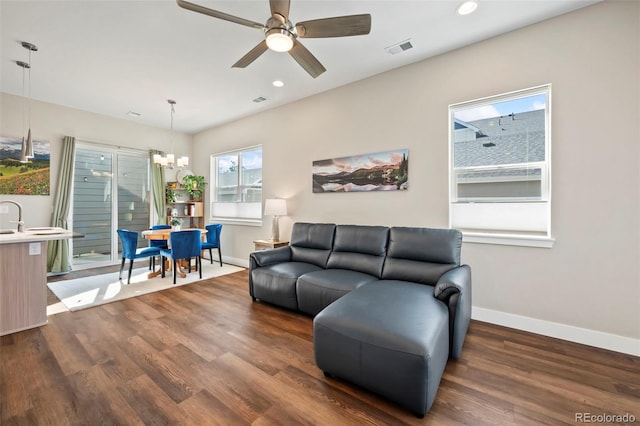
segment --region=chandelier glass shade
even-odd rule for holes
[[[173,124],[175,112],[175,107],[176,101],[171,99],[167,101],[171,107],[171,134],[170,138],[171,142],[171,149],[170,153],[165,156],[158,154],[154,154],[153,159],[154,164],[157,164],[162,167],[166,167],[172,169],[176,166],[180,168],[184,167],[189,165],[189,159],[186,155],[176,159],[175,155],[173,153]]]

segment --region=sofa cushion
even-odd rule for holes
[[[441,229],[406,227],[392,227],[390,230],[388,256],[426,262],[460,265],[460,254],[462,242],[462,235],[460,231],[453,229]]]
[[[387,247],[389,229],[387,227],[377,226],[338,225],[336,228],[333,248],[327,263],[327,268],[347,269],[362,272],[380,278],[381,274]]]
[[[319,266],[308,263],[298,262],[285,262],[257,268],[251,271],[251,277],[253,288],[253,297],[271,303],[291,309],[297,310],[296,284],[298,277],[309,272],[320,270]]]
[[[298,305],[299,310],[311,315],[315,315],[331,303],[353,290],[365,284],[379,280],[375,277],[364,273],[342,269],[326,269],[307,273],[301,276],[298,280],[296,286]]]
[[[333,245],[334,234],[336,225],[332,224],[316,224],[297,222],[293,226],[290,244],[292,261],[303,262],[310,263],[325,268],[326,264]]]
[[[414,228],[404,227],[392,227],[389,234],[389,244],[382,274],[382,279],[409,281],[424,284],[435,285],[437,281],[442,275],[460,264],[460,252],[462,241],[462,234],[458,230],[446,229]]]

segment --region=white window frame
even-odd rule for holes
[[[225,155],[234,154],[238,154],[238,187],[241,188],[247,184],[242,181],[242,153],[259,149],[262,151],[262,145],[255,145],[240,149],[227,151],[213,154],[210,157],[210,208],[209,221],[218,223],[253,226],[262,226],[262,200],[253,202],[245,202],[241,201],[231,202],[217,202],[218,183],[217,180],[218,158]]]
[[[551,248],[554,242],[551,233],[551,83],[526,89],[449,105],[449,227],[462,230],[464,242],[525,246]],[[545,160],[539,162],[521,163],[475,167],[454,167],[455,120],[454,115],[458,111],[541,94],[545,94],[547,102],[545,106]],[[457,190],[457,177],[460,173],[488,170],[507,170],[517,168],[541,169],[541,194],[539,199],[529,199],[507,198],[458,199]]]

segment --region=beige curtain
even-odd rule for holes
[[[57,190],[51,222],[51,226],[68,229],[68,220],[72,191],[75,148],[75,138],[70,136],[65,136],[63,142],[63,151],[58,179]],[[55,240],[49,241],[47,249],[47,270],[50,272],[59,273],[71,271],[69,240]]]
[[[151,150],[150,153],[151,175],[151,189],[153,193],[154,205],[157,216],[157,224],[166,224],[166,214],[165,191],[166,184],[164,170],[153,162],[153,158],[154,154],[164,155],[164,152],[155,150]]]

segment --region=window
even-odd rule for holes
[[[551,247],[550,224],[550,175],[550,107],[551,85],[538,87],[458,104],[450,105],[450,226],[462,230],[466,241],[542,246]]]
[[[258,146],[214,155],[211,156],[211,218],[217,221],[224,221],[251,224],[261,224],[262,213],[262,148]]]

